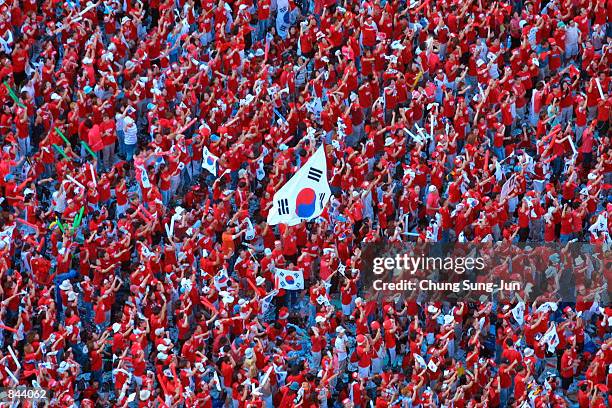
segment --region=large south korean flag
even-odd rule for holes
[[[289,225],[296,225],[305,220],[312,220],[320,215],[328,202],[331,194],[327,178],[327,166],[324,145],[323,143],[314,154],[273,197],[273,205],[268,214],[267,223],[272,226],[281,223]]]

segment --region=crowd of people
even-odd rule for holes
[[[611,0],[390,0],[353,2],[346,0],[238,0],[234,1],[142,0],[0,0],[0,386],[47,389],[51,407],[521,407],[612,407],[612,310],[610,303],[612,209],[611,88]],[[371,248],[399,248],[422,243],[477,245],[480,252],[502,254],[504,260],[491,271],[495,280],[525,275],[541,289],[503,296],[498,292],[468,300],[424,299],[417,292],[376,296],[369,286]],[[321,215],[294,225],[269,225],[266,220],[276,193],[322,144],[325,148],[331,198]],[[301,272],[303,288],[283,289],[275,276],[278,269]],[[572,286],[560,285],[560,276],[570,273]]]

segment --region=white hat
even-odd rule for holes
[[[582,258],[579,257],[575,259],[575,266],[579,266],[583,264],[584,262]]]
[[[255,52],[255,56],[260,57],[264,56],[265,54],[264,50],[260,48],[258,48]]]
[[[315,322],[317,323],[321,323],[325,322],[325,318],[323,316],[317,315],[315,318]]]
[[[344,333],[345,331],[345,330],[342,326],[338,326],[336,329],[336,333]]]
[[[161,343],[157,345],[157,351],[162,352],[164,352],[168,350],[168,347],[162,343]]]
[[[164,329],[160,327],[160,328],[155,329],[154,333],[156,336],[160,336],[164,333]]]
[[[77,297],[76,293],[72,292],[71,291],[68,295],[67,300],[70,302],[76,301]]]
[[[144,401],[145,400],[149,399],[149,398],[151,394],[150,390],[145,389],[141,390],[139,394],[139,398]]]
[[[60,100],[62,99],[59,94],[55,93],[52,93],[51,96],[51,100]]]
[[[485,63],[482,59],[478,59],[476,62],[477,67],[479,67],[485,64]]]
[[[263,285],[265,282],[265,278],[264,278],[261,276],[257,276],[256,279],[256,285],[259,286]]]
[[[91,58],[87,57],[85,57],[82,62],[84,63],[82,64],[90,64],[94,61]]]
[[[266,256],[270,256],[272,253],[272,252],[270,248],[266,248],[264,249],[264,253]]]
[[[70,281],[66,279],[65,281],[64,279],[60,285],[60,289],[66,291],[70,289],[71,289],[72,285],[71,287]]]
[[[164,359],[168,358],[168,355],[162,352],[160,352],[157,354],[157,358],[161,360],[166,360]]]
[[[534,350],[530,348],[525,348],[524,352],[524,356],[527,357],[533,356],[534,354]]]
[[[387,137],[385,140],[385,147],[389,147],[390,146],[394,143],[394,139],[391,137]]]
[[[124,16],[121,21],[121,24],[125,24],[129,21],[130,21],[129,17],[128,16]]]
[[[429,305],[427,309],[428,312],[433,314],[437,312],[439,310],[433,305]]]
[[[112,329],[114,333],[116,333],[121,329],[121,325],[119,323],[115,323],[112,325]]]
[[[250,359],[251,358],[254,356],[254,352],[252,348],[247,348],[245,351],[245,357]]]

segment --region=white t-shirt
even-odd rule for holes
[[[344,335],[340,336],[340,335],[336,337],[334,345],[335,350],[338,357],[338,360],[341,361],[345,360],[347,357],[346,340],[346,336]]]

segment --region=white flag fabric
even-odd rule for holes
[[[512,313],[513,317],[518,324],[522,326],[524,323],[524,319],[525,303],[523,302],[518,302],[516,306],[512,309]]]
[[[229,285],[229,278],[225,269],[222,269],[219,273],[214,276],[214,285],[217,290],[222,290],[228,287]]]
[[[279,36],[283,39],[287,38],[288,31],[292,23],[291,20],[291,14],[289,11],[289,4],[288,0],[277,0],[277,5],[276,30]]]
[[[256,177],[258,181],[264,180],[265,176],[264,162],[263,158],[261,158],[257,160],[257,162]]]
[[[294,271],[276,268],[275,275],[278,280],[278,288],[282,289],[291,290],[300,290],[304,289],[304,280],[302,271]]]
[[[14,225],[10,227],[6,227],[3,231],[0,231],[0,249],[8,248],[9,249],[11,248],[12,238],[13,232],[16,226],[17,225]]]
[[[135,162],[135,173],[137,180],[141,183],[143,188],[147,189],[151,188],[151,184],[145,167],[143,163],[140,163],[136,164]]]
[[[540,340],[543,343],[547,344],[549,352],[554,353],[558,344],[559,344],[559,339],[558,334],[556,328],[556,323],[552,322],[550,327]]]
[[[204,145],[203,149],[202,162],[202,168],[203,168],[208,171],[215,176],[217,175],[217,165],[218,157],[209,152],[209,150]]]
[[[322,144],[308,161],[295,173],[291,179],[276,192],[273,198],[273,205],[268,214],[267,222],[270,226],[282,223],[289,225],[295,225],[304,220],[311,220],[318,217],[323,211],[331,195],[327,177],[327,166],[324,145]]]
[[[557,304],[553,302],[548,302],[544,303],[537,308],[537,312],[541,312],[546,313],[546,312],[553,311],[553,312],[557,310]]]
[[[417,354],[414,354],[415,361],[422,367],[426,367],[427,365],[427,364],[421,355]]]
[[[274,297],[278,292],[278,290],[273,290],[264,297],[261,300],[261,309],[260,316],[264,316],[267,312],[271,304]]]
[[[503,200],[514,188],[516,184],[515,175],[516,174],[512,174],[512,176],[506,181],[502,187],[500,194],[501,199]]]
[[[245,234],[245,240],[249,241],[255,238],[255,230],[251,221],[250,218],[246,218],[247,226]]]

